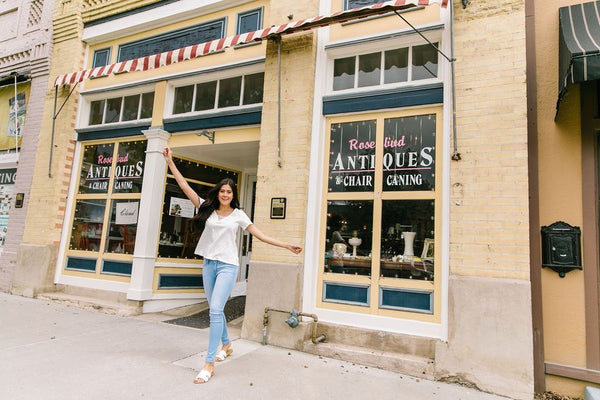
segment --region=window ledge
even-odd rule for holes
[[[78,133],[82,133],[102,131],[110,130],[115,129],[121,129],[141,127],[148,126],[151,124],[151,118],[146,119],[142,119],[134,121],[116,123],[102,124],[84,127],[74,129]]]
[[[411,92],[444,87],[442,81],[438,82],[415,85],[404,85],[399,87],[385,88],[378,87],[374,89],[366,90],[353,90],[342,93],[328,94],[323,97],[323,101],[351,99],[362,97],[375,96]]]

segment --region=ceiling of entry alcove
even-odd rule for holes
[[[214,144],[194,146],[177,147],[172,149],[174,154],[180,156],[194,160],[230,169],[241,171],[252,169],[256,169],[258,164],[258,159],[259,141],[243,142],[219,144]]]

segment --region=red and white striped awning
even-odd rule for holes
[[[135,71],[145,71],[192,59],[222,50],[226,48],[251,42],[264,40],[276,35],[289,34],[295,32],[347,21],[381,14],[395,10],[438,4],[443,7],[447,6],[448,0],[394,0],[339,12],[324,16],[319,16],[242,34],[223,38],[170,51],[104,66],[73,72],[58,76],[55,82],[55,86],[73,85],[87,79]]]

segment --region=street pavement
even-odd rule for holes
[[[502,400],[507,398],[484,393],[458,385],[425,380],[378,369],[240,339],[241,318],[228,324],[235,352],[227,359],[216,365],[215,376],[206,384],[193,384],[193,379],[202,365],[208,340],[208,329],[196,329],[162,322],[172,317],[161,314],[148,314],[132,317],[112,315],[67,304],[0,293],[0,400],[59,400],[206,399],[224,400],[235,399],[273,399],[310,400],[314,399],[441,400]]]

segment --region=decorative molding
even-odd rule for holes
[[[30,8],[27,23],[27,28],[30,28],[40,23],[42,19],[43,10],[44,2],[43,0],[32,0],[30,4]]]
[[[124,12],[132,10],[162,1],[162,0],[115,0],[84,0],[82,7],[82,16],[85,23],[95,20],[107,17]]]
[[[80,14],[71,14],[57,17],[53,20],[53,39],[55,44],[58,43],[73,39],[79,39],[80,36],[83,29],[83,23]]]

